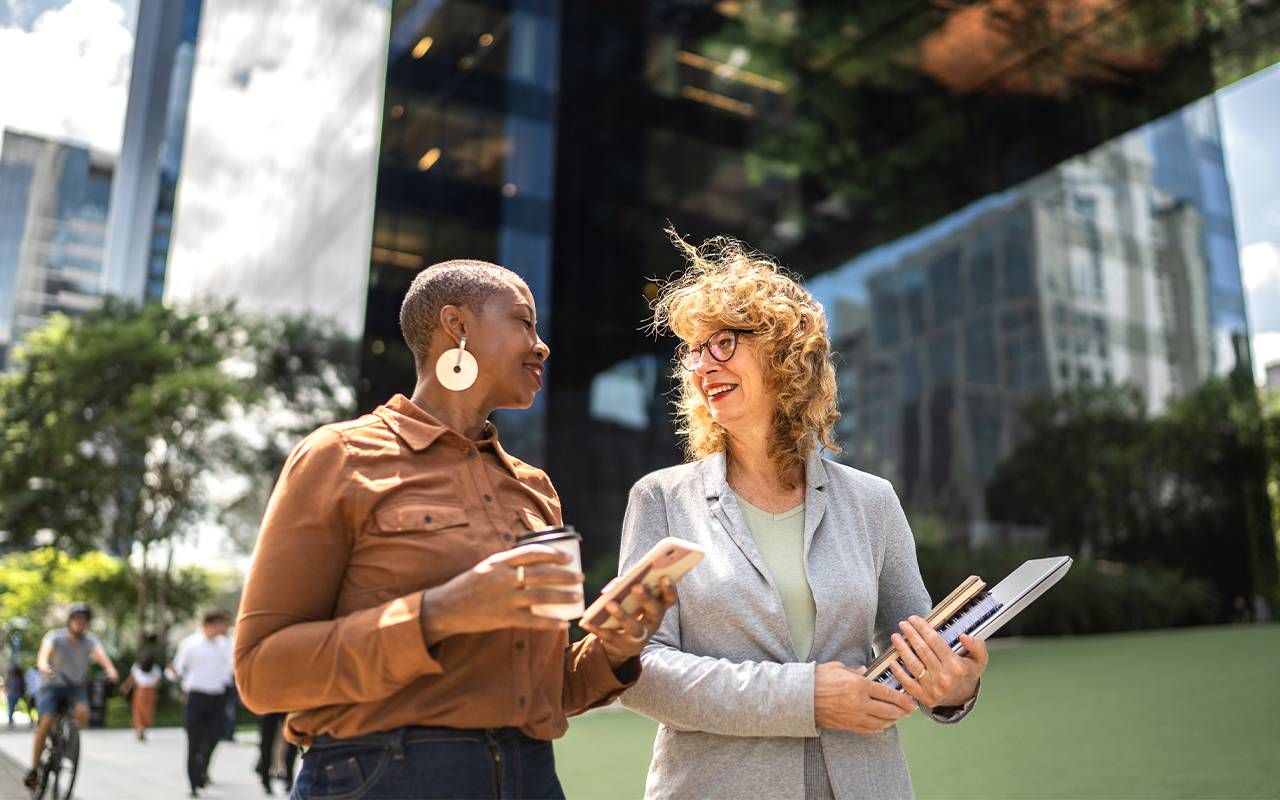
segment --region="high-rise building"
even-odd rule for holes
[[[185,302],[211,298],[235,298],[243,309],[270,312],[309,312],[332,320],[350,336],[358,336],[364,324],[379,116],[385,77],[388,13],[382,0],[318,3],[307,0],[227,0],[206,5],[202,13],[165,291],[165,302]]]
[[[1161,0],[958,4],[747,2],[704,0],[604,3],[574,0],[396,0],[387,12],[376,3],[264,5],[243,0],[208,9],[195,82],[170,287],[173,296],[228,293],[257,308],[342,314],[362,342],[360,410],[414,386],[414,364],[398,330],[398,305],[416,273],[433,263],[460,256],[495,260],[523,274],[537,296],[540,331],[552,348],[544,389],[532,409],[495,418],[509,449],[553,474],[569,520],[586,532],[588,559],[610,557],[629,487],[644,473],[682,458],[671,420],[671,342],[644,331],[657,282],[682,266],[662,231],[668,222],[690,239],[728,233],[776,256],[825,301],[836,346],[845,461],[892,478],[912,513],[935,515],[951,535],[981,538],[986,521],[980,487],[1017,440],[1016,410],[1023,397],[1082,384],[1134,384],[1152,411],[1234,365],[1245,328],[1216,113],[1208,95],[1280,57],[1280,0],[1230,0],[1211,16],[1170,14]],[[287,71],[297,79],[296,103],[271,78]]]
[[[162,298],[171,236],[176,187],[181,163],[197,36],[203,0],[139,0],[133,56],[122,146],[111,197],[111,212],[103,286],[105,293],[140,301]]]
[[[512,451],[548,468],[560,487],[568,518],[605,542],[615,534],[630,484],[645,472],[680,459],[670,419],[669,343],[643,333],[654,282],[681,266],[661,231],[668,221],[691,239],[727,232],[777,256],[825,300],[837,346],[845,461],[892,478],[913,513],[936,515],[953,536],[981,537],[986,527],[982,485],[1017,440],[1014,420],[1021,398],[1084,383],[1136,384],[1154,409],[1235,363],[1227,343],[1245,334],[1229,206],[1213,102],[1197,102],[1254,65],[1276,59],[1257,36],[1280,25],[1276,4],[1234,3],[1234,24],[1218,29],[1164,15],[1155,3],[1102,3],[1039,17],[1015,3],[914,7],[888,2],[823,6],[675,0],[643,4],[435,1],[394,3],[363,363],[362,407],[412,385],[413,364],[397,332],[395,309],[414,274],[427,264],[462,255],[496,260],[526,275],[538,298],[542,332],[552,348],[545,388],[534,409],[497,420]]]
[[[75,315],[95,306],[98,301],[113,159],[78,146],[6,130],[0,148],[0,367],[6,366],[12,347],[29,331],[40,326],[51,312]]]
[[[840,435],[849,448],[840,459],[892,478],[910,507],[969,524],[969,535],[979,538],[987,531],[984,487],[1018,439],[1020,409],[1030,397],[1083,385],[1129,385],[1142,392],[1149,411],[1158,414],[1169,402],[1236,364],[1214,358],[1214,333],[1230,341],[1235,318],[1222,312],[1240,307],[1242,291],[1212,293],[1207,216],[1214,214],[1231,229],[1231,208],[1206,208],[1200,182],[1226,186],[1220,141],[1203,123],[1217,124],[1210,98],[1073,158],[1029,181],[964,208],[911,235],[885,245],[810,280],[809,286],[828,309],[842,382]],[[1204,134],[1196,151],[1203,167],[1192,185],[1160,181],[1155,167],[1178,159],[1166,149],[1194,126]]]

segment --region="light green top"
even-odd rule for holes
[[[807,660],[812,646],[816,615],[816,607],[805,570],[804,557],[804,504],[780,514],[773,514],[754,507],[738,496],[738,502],[751,534],[779,593],[796,654],[801,661]]]

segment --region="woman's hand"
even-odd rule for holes
[[[581,601],[584,576],[578,571],[563,568],[573,557],[544,545],[526,545],[497,553],[443,584],[423,592],[423,611],[429,643],[433,644],[452,635],[484,632],[506,628],[524,628],[546,630],[567,630],[567,622],[535,615],[529,607],[534,605],[575,603]]]
[[[584,622],[580,623],[582,628],[597,637],[604,648],[611,664],[615,669],[641,652],[661,623],[666,611],[677,602],[676,590],[669,577],[662,577],[658,588],[651,592],[640,585],[632,586],[631,594],[640,601],[640,606],[634,614],[628,614],[617,601],[608,603],[605,608],[619,624],[617,628],[607,629]]]
[[[922,704],[931,708],[962,705],[976,694],[978,680],[990,659],[984,641],[962,634],[959,639],[967,652],[961,656],[952,651],[940,634],[921,617],[913,615],[907,621],[900,623],[901,633],[892,634],[891,640],[901,659],[902,665],[896,659],[889,668],[907,693]]]
[[[815,675],[814,715],[816,727],[851,731],[863,734],[871,734],[881,732],[912,713],[917,705],[903,693],[864,676],[866,668],[851,669],[837,661],[817,665]]]

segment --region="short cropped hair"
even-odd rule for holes
[[[231,619],[231,615],[226,611],[221,609],[212,609],[205,612],[202,618],[202,625],[211,625],[224,622],[230,623]]]
[[[716,236],[695,247],[669,228],[668,235],[687,260],[685,272],[662,285],[653,305],[653,329],[657,332],[669,331],[689,343],[703,330],[725,328],[748,330],[756,334],[752,341],[776,406],[767,453],[785,476],[799,467],[818,444],[838,454],[833,428],[839,417],[836,383],[823,307],[796,279],[771,258],[728,236]],[[727,432],[714,421],[696,386],[694,375],[675,364],[674,375],[679,384],[678,422],[688,458],[702,458],[727,449]]]
[[[527,286],[518,274],[504,267],[480,260],[455,259],[428,266],[414,278],[403,301],[400,312],[401,333],[419,365],[426,357],[432,335],[439,323],[440,310],[446,305],[464,306],[479,314],[488,299],[504,289]]]

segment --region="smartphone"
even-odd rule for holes
[[[606,605],[611,601],[618,601],[625,611],[632,613],[640,607],[640,599],[631,595],[632,587],[639,584],[650,590],[658,588],[662,577],[669,577],[673,583],[678,581],[703,559],[706,550],[694,543],[673,537],[668,537],[659,541],[635,565],[605,588],[597,599],[583,613],[582,620],[598,627],[612,629],[618,627],[618,622],[607,612]]]

